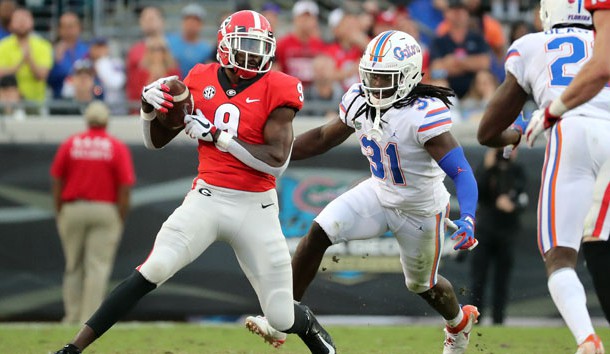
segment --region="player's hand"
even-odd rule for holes
[[[512,125],[511,128],[521,135],[519,135],[519,140],[515,144],[511,144],[504,147],[503,152],[503,156],[505,159],[509,159],[511,154],[513,150],[517,148],[521,141],[523,135],[529,125],[530,119],[525,119],[522,111]]]
[[[196,109],[196,114],[186,115],[184,119],[185,127],[185,133],[193,139],[197,139],[208,142],[214,142],[214,136],[217,131],[217,129],[203,114],[200,109]]]
[[[535,142],[539,135],[547,129],[551,127],[562,118],[552,115],[549,111],[549,105],[543,110],[537,110],[532,113],[531,121],[526,130],[525,135],[527,144],[530,148],[533,147]]]
[[[448,226],[456,230],[451,236],[451,240],[459,240],[454,246],[454,250],[471,250],[475,248],[478,244],[478,242],[474,236],[474,219],[469,216],[465,216],[457,220],[453,221],[446,219]]]
[[[178,76],[167,77],[161,78],[143,88],[141,99],[143,106],[147,105],[163,113],[167,113],[169,108],[173,108],[173,97],[169,93],[169,87],[165,83],[171,80],[178,79]],[[148,112],[153,110],[151,109],[143,109]]]

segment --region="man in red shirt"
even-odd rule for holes
[[[308,307],[293,302],[291,258],[280,224],[278,200],[275,188],[276,180],[287,167],[293,141],[292,119],[303,104],[303,89],[300,80],[283,73],[270,70],[275,52],[275,39],[268,21],[257,12],[246,10],[234,13],[223,22],[218,33],[218,63],[195,65],[184,81],[192,95],[196,114],[184,116],[185,132],[198,142],[199,162],[198,175],[183,202],[164,223],[156,238],[154,247],[146,260],[136,268],[133,274],[115,289],[72,341],[57,353],[62,354],[78,353],[98,338],[121,318],[145,295],[168,280],[178,271],[197,258],[215,241],[224,241],[232,246],[241,267],[254,289],[269,324],[283,331],[271,336],[260,325],[268,323],[254,318],[245,325],[276,348],[285,341],[286,333],[296,333],[314,354],[336,354],[332,340]],[[146,146],[151,149],[162,148],[181,130],[167,130],[156,119],[156,111],[166,112],[174,105],[166,83],[169,78],[162,78],[143,89],[141,115]]]
[[[85,115],[89,130],[69,137],[59,148],[51,167],[52,189],[57,215],[57,225],[66,261],[63,284],[63,295],[65,314],[63,321],[67,323],[82,323],[92,314],[102,301],[104,297],[123,229],[124,221],[129,208],[130,190],[135,181],[134,169],[130,152],[126,145],[106,132],[109,115],[109,109],[99,101],[95,101],[86,108]]]
[[[293,6],[292,12],[293,18],[293,31],[282,38],[277,42],[276,59],[276,63],[277,69],[297,78],[307,87],[313,79],[312,61],[317,54],[323,53],[326,49],[326,45],[320,36],[320,30],[318,24],[318,17],[319,11],[318,6],[315,2],[307,0],[302,0],[296,2]]]

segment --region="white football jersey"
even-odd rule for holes
[[[391,108],[382,115],[381,126],[383,133],[379,140],[371,138],[370,133],[373,126],[373,117],[375,110],[371,108],[369,117],[365,114],[356,115],[366,103],[365,97],[361,95],[360,84],[354,84],[344,95],[340,104],[340,119],[348,126],[354,128],[361,147],[362,154],[368,157],[377,196],[384,207],[397,208],[425,216],[434,215],[445,209],[449,201],[449,195],[443,183],[446,174],[424,148],[424,144],[430,139],[450,130],[451,126],[451,116],[449,110],[442,101],[432,98],[419,100],[411,106],[399,109]]]
[[[592,57],[594,36],[592,31],[579,28],[572,27],[568,28],[558,28],[543,32],[539,32],[526,35],[514,42],[508,50],[504,69],[515,77],[520,85],[527,93],[531,94],[539,107],[547,107],[554,98],[558,98],[581,68]],[[562,117],[563,119],[580,116],[602,119],[610,119],[610,90],[607,85],[598,95],[586,103],[565,113]]]

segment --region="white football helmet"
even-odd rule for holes
[[[422,79],[422,63],[423,57],[421,47],[413,37],[406,33],[399,31],[390,30],[382,33],[377,36],[368,44],[360,61],[359,72],[363,89],[368,105],[382,109],[388,108],[394,103],[407,96],[411,91]]]
[[[579,24],[591,26],[592,24],[592,19],[591,15],[584,7],[584,2],[573,0],[541,0],[540,5],[540,17],[544,31],[549,31],[555,24]]]

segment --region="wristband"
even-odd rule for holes
[[[551,115],[555,117],[559,117],[563,115],[568,109],[560,98],[556,98],[558,99],[553,100],[550,105],[549,107],[549,111],[548,111]]]
[[[150,112],[146,112],[141,108],[140,112],[140,116],[143,120],[150,121],[154,120],[156,118],[156,114],[154,110]]]
[[[229,146],[233,140],[233,136],[230,134],[226,132],[222,131],[221,130],[215,142],[217,146],[221,151],[227,151]]]

